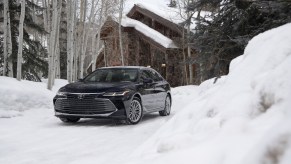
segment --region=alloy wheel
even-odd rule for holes
[[[167,96],[165,104],[165,107],[166,115],[169,115],[171,110],[171,102],[169,96]]]
[[[134,98],[131,103],[128,116],[128,119],[130,123],[135,124],[139,122],[142,116],[142,107],[140,102],[139,99],[135,98]]]
[[[160,116],[166,116],[170,115],[171,109],[171,100],[169,96],[167,96],[165,101],[165,105],[164,110],[160,111],[159,112]]]

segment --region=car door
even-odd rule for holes
[[[145,80],[151,79],[153,82],[153,80],[150,74],[145,70],[141,70],[140,81],[142,84],[142,88],[140,92],[141,92],[142,97],[142,101],[145,113],[146,112],[150,112],[154,109],[155,105],[155,95],[156,97],[155,91],[155,87],[154,83],[145,83]]]
[[[154,86],[155,92],[154,90],[155,94],[155,106],[156,104],[155,108],[158,110],[160,110],[164,108],[166,95],[167,95],[166,88],[166,83],[164,79],[162,78],[160,74],[155,71],[156,70],[151,69],[150,72],[151,73],[155,83],[154,85],[156,86]]]

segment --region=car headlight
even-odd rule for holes
[[[105,96],[124,96],[128,93],[130,92],[128,91],[124,91],[120,92],[108,92],[102,95]]]
[[[57,94],[59,96],[65,96],[66,94],[66,92],[62,92],[58,91]]]

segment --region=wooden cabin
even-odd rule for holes
[[[176,24],[160,16],[153,12],[139,6],[139,5],[135,5],[128,13],[126,18],[124,18],[121,24],[124,56],[124,65],[129,66],[146,66],[151,67],[158,71],[172,86],[177,86],[184,85],[183,71],[185,68],[185,63],[182,63],[183,59],[182,48],[179,48],[179,44],[176,40],[181,41],[183,28]],[[117,66],[121,65],[121,60],[118,30],[118,22],[110,18],[109,17],[102,27],[100,37],[104,45],[104,50],[98,55],[97,62],[97,68],[107,66]]]

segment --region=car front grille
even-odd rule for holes
[[[98,95],[94,94],[68,94],[66,98],[58,98],[55,103],[55,108],[56,112],[59,112],[69,114],[84,114],[88,115],[93,114],[101,114],[113,112],[117,110],[115,105],[108,99],[102,98],[98,98]]]

